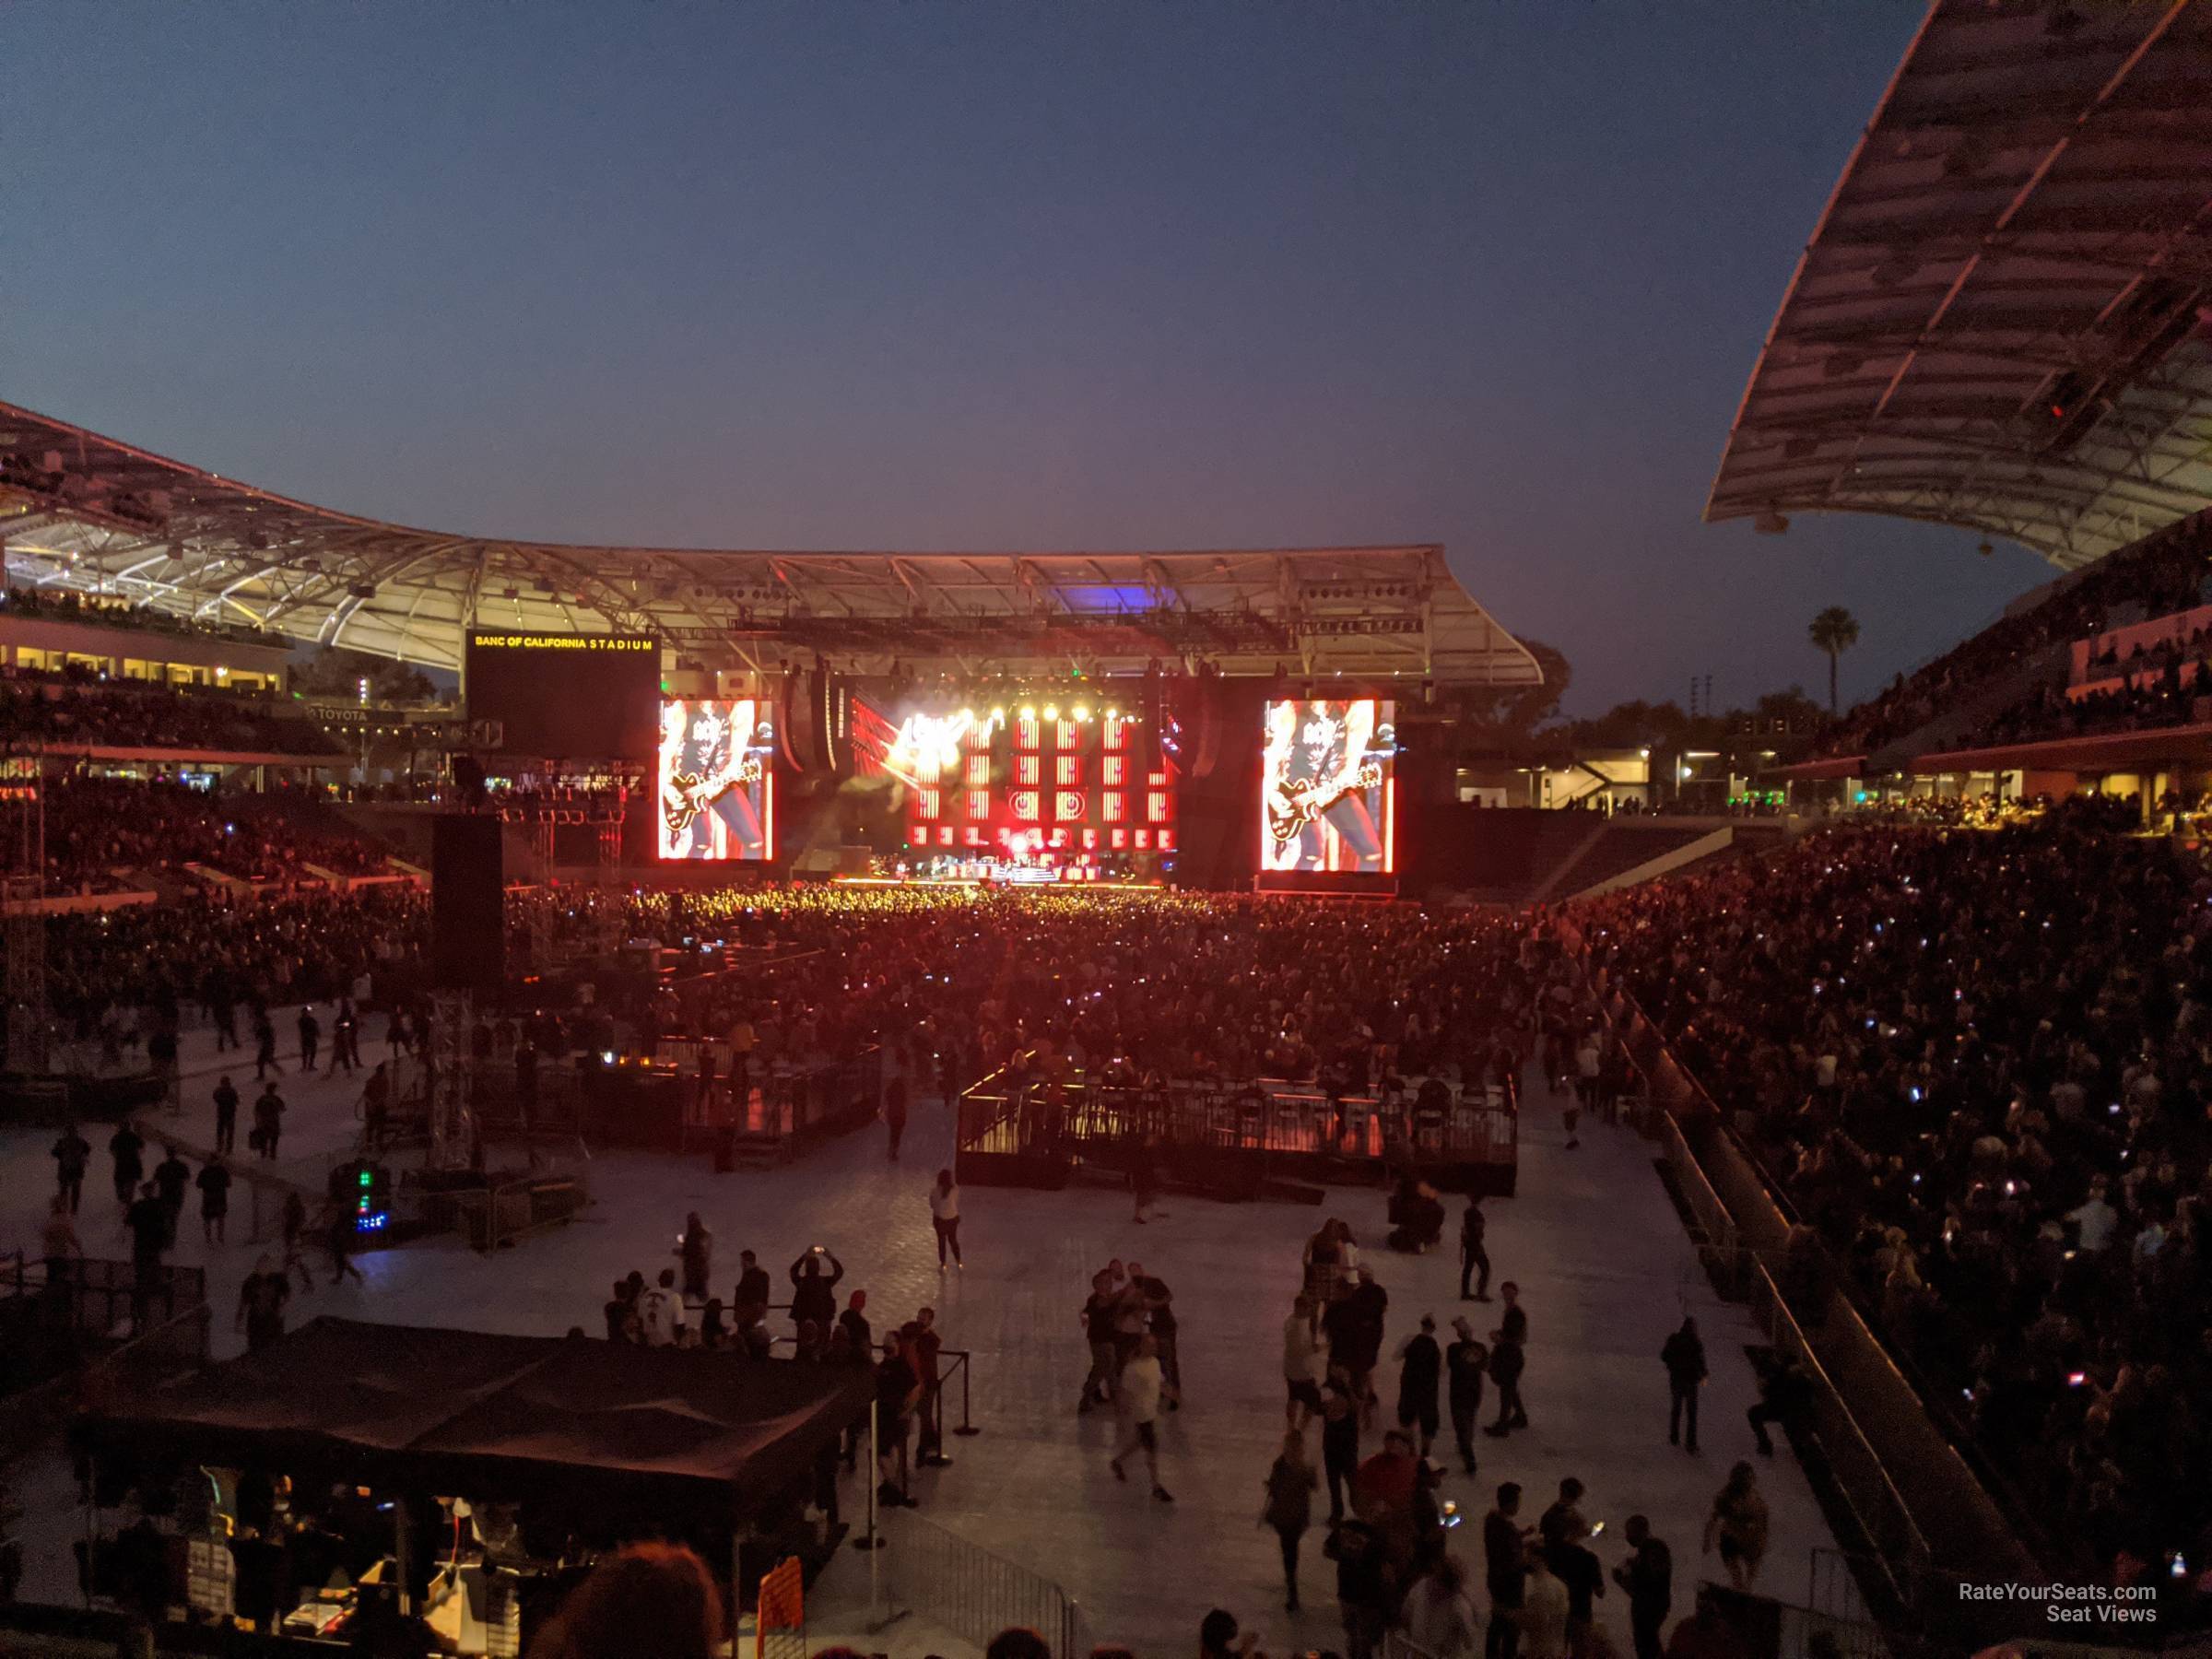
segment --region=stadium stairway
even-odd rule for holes
[[[112,868],[107,873],[126,889],[154,894],[159,903],[174,904],[201,895],[205,888],[193,880],[142,865]]]
[[[1477,903],[1516,905],[1539,900],[1553,889],[1558,876],[1586,849],[1604,835],[1608,820],[1579,810],[1491,809],[1459,818],[1460,830],[1479,856],[1469,858],[1451,882]]]
[[[1631,818],[1613,820],[1538,890],[1536,900],[1562,901],[1588,897],[1663,876],[1725,852],[1735,838],[1733,825],[1687,824]]]

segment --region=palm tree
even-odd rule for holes
[[[1840,655],[1857,642],[1860,630],[1855,618],[1844,607],[1830,606],[1818,614],[1809,626],[1808,634],[1812,645],[1828,655],[1830,662],[1830,700],[1831,718],[1838,712],[1837,673]]]

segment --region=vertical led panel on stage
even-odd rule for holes
[[[661,704],[661,735],[657,757],[657,857],[664,861],[771,860],[775,855],[775,735],[771,702],[766,700],[665,699]]]
[[[1270,700],[1265,704],[1259,820],[1259,868],[1263,875],[1314,874],[1388,876],[1395,871],[1395,704],[1371,698],[1348,700],[1305,699]]]
[[[1028,857],[1052,864],[1095,863],[1125,855],[1172,853],[1176,845],[1174,777],[1155,736],[1146,742],[1141,721],[1117,705],[1070,701],[1067,705],[1023,703],[997,710],[903,711],[884,755],[883,769],[906,786],[906,841],[912,852],[961,857]]]

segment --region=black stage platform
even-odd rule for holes
[[[1401,1104],[1357,1095],[1335,1103],[1312,1085],[1270,1078],[1237,1086],[1182,1084],[1147,1088],[1093,1084],[1078,1074],[1064,1081],[1016,1081],[1000,1073],[970,1088],[960,1099],[956,1171],[963,1184],[1060,1188],[1085,1172],[1125,1176],[1147,1140],[1160,1182],[1235,1200],[1289,1194],[1286,1183],[1382,1182],[1409,1171],[1441,1190],[1497,1197],[1513,1194],[1517,1169],[1517,1102],[1511,1088],[1457,1091],[1441,1107],[1415,1108],[1411,1090]]]

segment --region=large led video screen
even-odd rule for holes
[[[1392,874],[1394,869],[1394,702],[1371,699],[1342,700],[1271,700],[1265,706],[1260,834],[1261,869],[1272,873]]]
[[[660,694],[660,645],[653,637],[602,634],[554,634],[471,629],[466,643],[464,686],[471,719],[498,721],[503,728],[499,747],[506,755],[547,759],[643,761],[654,741],[653,719]]]
[[[665,861],[764,860],[774,857],[774,790],[772,704],[764,700],[669,699],[660,702],[661,735],[656,763],[658,857]]]
[[[855,705],[853,747],[856,767],[865,774],[887,776],[903,787],[908,856],[954,864],[1022,862],[1053,868],[1123,869],[1176,851],[1176,769],[1157,726],[1105,688],[1012,699],[1001,706],[951,708],[937,704]]]

